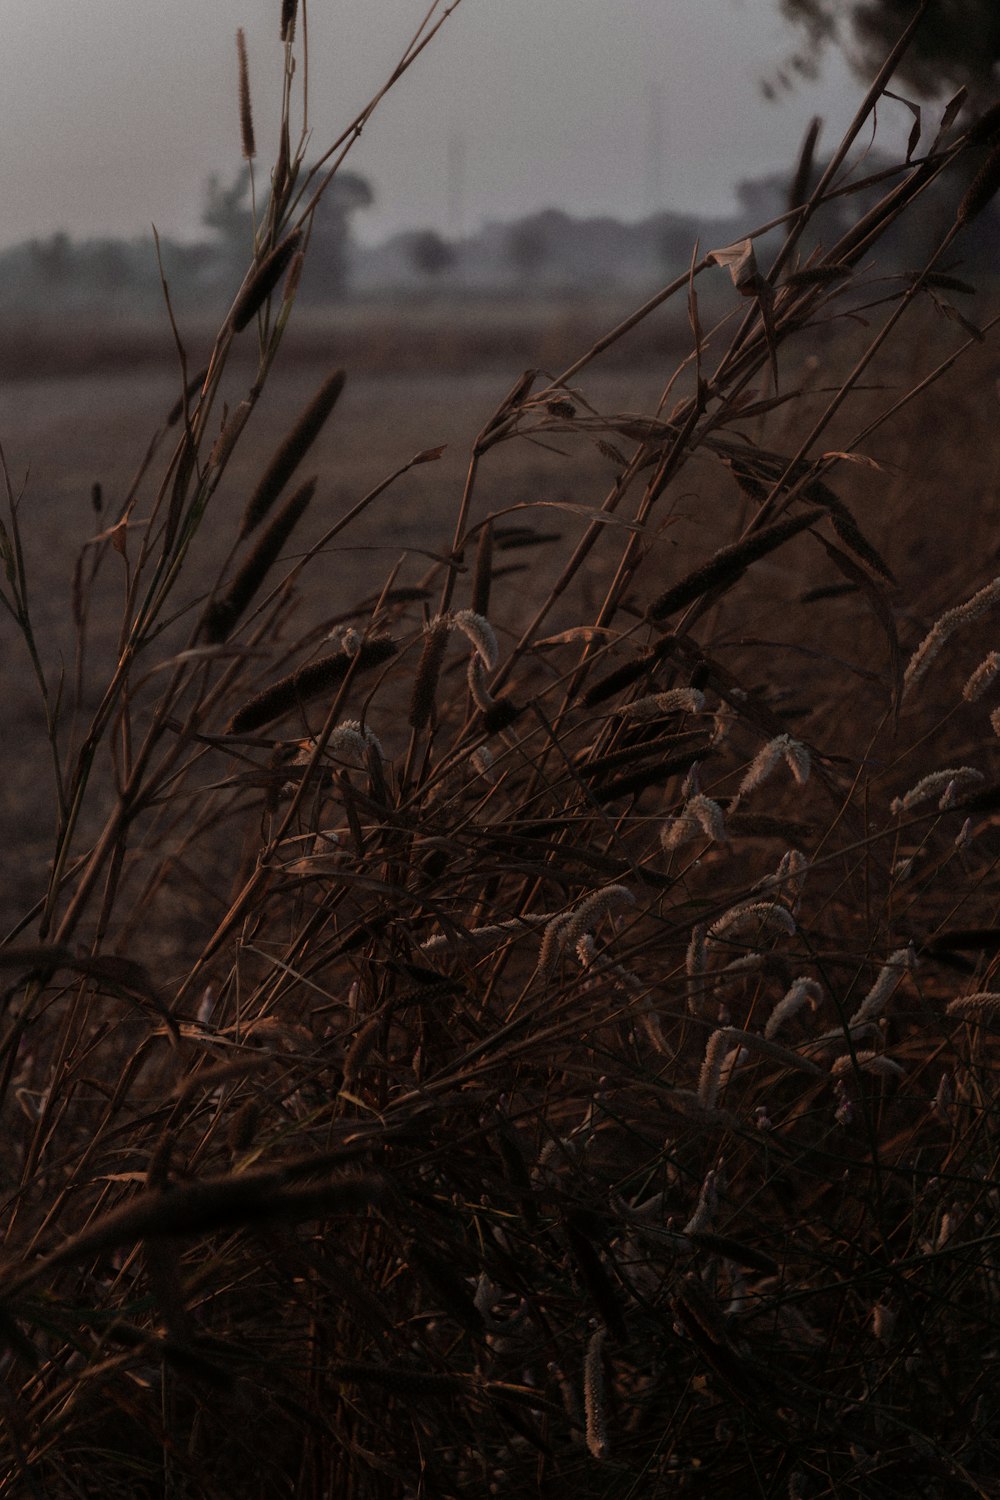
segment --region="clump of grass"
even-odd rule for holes
[[[884,466],[866,471],[864,531],[832,486],[964,352],[950,346],[900,394],[882,394],[888,337],[903,339],[920,275],[864,307],[881,232],[984,136],[946,131],[921,160],[906,162],[814,276],[805,238],[821,205],[858,187],[843,167],[893,72],[889,61],[815,188],[808,138],[771,266],[758,243],[750,297],[707,331],[695,307],[710,256],[551,378],[528,372],[474,437],[453,535],[393,569],[380,590],[318,626],[303,616],[293,583],[329,565],[329,545],[412,467],[440,456],[430,446],[358,500],[318,539],[303,536],[325,487],[311,479],[270,515],[342,393],[343,372],[330,376],[261,474],[234,538],[213,522],[296,298],[283,273],[301,252],[324,169],[310,179],[289,131],[298,7],[285,3],[282,153],[238,301],[258,338],[259,369],[230,416],[212,420],[238,319],[231,312],[197,381],[181,377],[183,429],[157,477],[157,445],[100,546],[123,549],[128,566],[116,662],[91,682],[81,641],[78,692],[54,690],[35,633],[16,493],[0,532],[7,612],[20,630],[41,695],[55,829],[49,877],[0,949],[5,986],[0,1095],[6,1134],[0,1312],[7,1388],[0,1486],[10,1493],[391,1494],[686,1493],[886,1495],[987,1490],[996,1464],[984,1371],[994,1361],[998,1287],[990,1250],[996,1152],[996,743],[983,702],[996,663],[945,673],[935,659],[995,603],[995,582],[918,571]],[[613,483],[565,508],[572,533],[557,566],[505,587],[501,556],[562,537],[475,511],[484,468],[557,426],[561,437],[618,464]],[[694,347],[650,414],[600,412],[581,385],[589,366],[673,295],[687,296]],[[851,348],[825,343],[831,388],[797,380],[796,348],[865,310]],[[728,484],[719,507],[674,506],[715,470]],[[294,527],[298,558],[268,595]],[[232,575],[233,549],[264,528]]]

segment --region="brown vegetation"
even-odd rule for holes
[[[878,267],[878,232],[972,146],[957,109],[845,245],[805,252],[810,217],[841,175],[892,69],[888,63],[809,200],[792,204],[776,256],[727,246],[731,302],[717,323],[702,315],[700,284],[727,274],[710,258],[556,371],[528,370],[477,420],[460,477],[432,425],[405,455],[385,422],[351,434],[351,377],[327,380],[303,430],[301,389],[266,437],[255,418],[292,306],[275,282],[255,313],[257,367],[232,362],[230,317],[189,395],[84,547],[58,618],[37,623],[28,503],[9,476],[4,599],[40,703],[8,750],[14,786],[50,774],[48,864],[0,948],[5,994],[0,1051],[5,1138],[0,1318],[6,1372],[0,1495],[349,1496],[579,1495],[947,1496],[993,1493],[997,1459],[996,1048],[998,745],[989,623],[996,617],[990,346],[925,268]],[[594,366],[676,298],[687,301],[689,349],[642,408],[612,406]],[[293,142],[258,238],[247,286],[308,220],[311,190]],[[269,508],[307,447],[319,477],[308,516],[299,490],[249,549],[241,520],[262,468]],[[350,438],[386,455],[383,472],[338,493],[319,535],[316,512]],[[357,538],[390,549],[388,567],[351,568]],[[291,89],[295,5],[280,17]],[[49,639],[64,641],[64,673],[45,659]]]

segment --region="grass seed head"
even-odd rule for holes
[[[205,635],[211,643],[225,642],[259,591],[287,541],[304,514],[314,494],[317,481],[314,476],[295,491],[264,531],[223,595],[210,604],[205,617]]]
[[[239,293],[230,314],[230,323],[234,332],[240,332],[244,330],[275,288],[299,249],[302,241],[302,231],[294,230],[260,261]]]
[[[607,1426],[603,1349],[606,1337],[606,1330],[600,1327],[592,1335],[589,1341],[584,1366],[584,1400],[587,1447],[592,1457],[600,1462],[608,1458],[610,1451]]]
[[[481,659],[485,668],[492,671],[496,667],[499,656],[499,649],[495,633],[489,621],[481,614],[471,609],[458,611],[450,618],[452,627],[459,630],[467,636]]]
[[[1000,578],[995,578],[992,582],[983,587],[961,605],[953,607],[942,614],[911,657],[904,674],[904,694],[912,689],[921,679],[952,635],[959,629],[983,616],[1000,597]]]
[[[737,795],[738,799],[759,787],[772,773],[783,758],[798,785],[802,786],[807,782],[811,768],[810,753],[805,745],[786,734],[782,734],[767,742],[758,753],[741,781]]]
[[[434,619],[425,629],[423,649],[414,679],[408,718],[409,725],[415,730],[422,730],[428,725],[433,712],[436,693],[450,631],[450,616],[441,616]]]
[[[779,930],[790,936],[795,935],[796,927],[795,920],[788,908],[776,902],[749,902],[733,907],[709,927],[707,936],[710,942],[719,943],[732,941],[738,934],[754,930],[761,935],[765,929]]]
[[[265,726],[295,710],[300,710],[312,700],[340,684],[350,670],[365,671],[383,664],[395,654],[396,644],[385,637],[366,640],[356,655],[341,651],[307,664],[263,690],[241,707],[232,718],[230,732],[234,734],[247,734]]]
[[[993,684],[1000,673],[1000,653],[991,651],[972,674],[963,687],[962,694],[964,700],[970,702],[978,700]]]
[[[298,4],[298,0],[282,0],[280,27],[280,41],[289,42],[293,41]]]
[[[240,538],[244,538],[263,521],[288,481],[318,436],[343,391],[345,380],[344,371],[338,369],[328,376],[274,454],[246,507],[241,525]]]
[[[243,28],[238,28],[236,35],[236,40],[238,59],[238,94],[242,149],[243,155],[248,161],[254,158],[256,151],[252,114],[246,41]]]
[[[944,811],[955,805],[957,788],[961,784],[984,782],[983,774],[973,767],[964,766],[955,768],[946,768],[923,777],[900,798],[894,799],[889,808],[893,816],[898,816],[935,797],[939,797],[939,810]]]
[[[823,999],[822,987],[815,981],[805,976],[800,976],[793,983],[782,999],[776,1004],[765,1026],[764,1037],[771,1040],[781,1027],[807,1004],[812,1005],[814,1009]]]
[[[983,991],[957,998],[949,1003],[946,1008],[946,1014],[965,1019],[980,1019],[991,1017],[1000,1010],[1000,993]]]
[[[968,224],[987,208],[1000,188],[1000,144],[996,144],[993,148],[961,200],[957,214],[957,222],[961,225]]]
[[[678,712],[695,713],[699,712],[704,708],[705,700],[704,694],[698,690],[689,688],[681,688],[646,696],[624,706],[621,711],[624,716],[641,720],[648,720],[660,717],[666,714]]]
[[[916,955],[912,944],[907,947],[893,952],[882,968],[873,986],[848,1023],[851,1028],[875,1021],[880,1017],[903,976],[916,968]]]
[[[823,516],[823,510],[811,510],[801,515],[780,520],[753,533],[741,541],[721,549],[706,563],[691,573],[683,580],[664,592],[648,606],[647,615],[650,620],[658,621],[687,607],[712,590],[736,581],[747,567],[811,526]]]

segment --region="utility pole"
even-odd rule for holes
[[[446,221],[448,237],[453,241],[460,241],[464,235],[465,223],[466,137],[460,129],[453,127],[448,134],[446,154]]]
[[[647,84],[645,94],[644,185],[644,214],[649,215],[663,208],[663,163],[665,148],[665,130],[662,86],[658,82],[651,80]]]

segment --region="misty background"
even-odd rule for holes
[[[331,300],[384,288],[513,292],[641,286],[683,269],[695,238],[718,245],[780,211],[802,137],[814,113],[825,119],[818,157],[838,139],[863,90],[841,50],[828,49],[818,69],[800,57],[798,87],[776,87],[803,40],[773,0],[465,0],[400,85],[390,92],[352,152],[317,222],[306,300]],[[255,168],[260,195],[275,155],[283,51],[278,36],[281,0],[173,0],[169,8],[95,0],[80,8],[59,0],[5,0],[0,61],[0,306],[22,309],[82,306],[94,300],[154,305],[160,295],[151,230],[156,225],[172,286],[196,302],[225,294],[246,270],[251,222],[249,181],[240,157],[235,29],[246,33],[258,152]],[[423,0],[341,0],[308,8],[310,129],[318,156],[384,82],[428,9]],[[864,141],[859,151],[899,153],[913,120],[904,104],[886,99],[880,112],[878,142]]]

